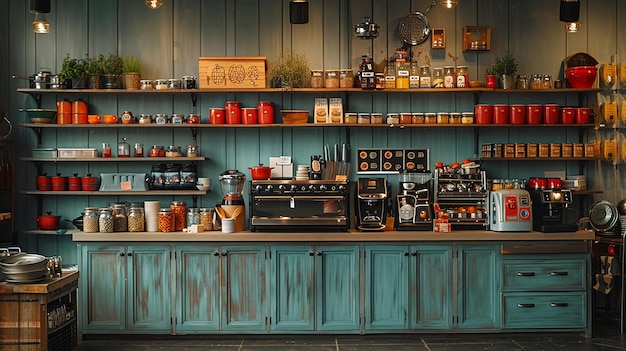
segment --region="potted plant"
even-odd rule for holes
[[[140,88],[141,75],[143,66],[141,61],[133,55],[129,54],[123,58],[123,69],[125,84],[126,89],[133,90],[139,90]]]
[[[515,74],[517,71],[518,66],[517,62],[515,58],[511,53],[507,53],[507,54],[501,57],[497,56],[495,60],[495,64],[493,66],[493,71],[498,77],[501,88],[505,89],[509,89],[514,88],[515,78]]]
[[[63,60],[61,69],[58,75],[59,79],[63,86],[67,88],[72,88],[76,89],[80,88],[84,88],[85,84],[86,65],[85,60],[81,59],[73,58],[68,54]]]
[[[101,54],[97,57],[87,57],[86,60],[87,85],[89,89],[100,89],[101,85],[101,76],[104,72],[104,63],[105,57]]]
[[[488,88],[496,88],[497,86],[497,76],[496,74],[493,66],[489,66],[485,71],[485,86]]]
[[[103,60],[103,76],[102,74],[104,88],[109,89],[116,89],[120,88],[121,84],[121,76],[123,73],[123,59],[116,54],[111,54]]]
[[[301,53],[289,52],[281,55],[271,67],[269,71],[270,86],[276,88],[300,88],[309,87],[311,74],[308,61],[305,55]]]

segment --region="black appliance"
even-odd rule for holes
[[[386,180],[385,178],[359,178],[358,180],[356,217],[357,215],[357,229],[364,231],[381,231],[385,229],[386,225],[387,209],[388,205],[387,202],[388,194]]]
[[[572,204],[572,194],[570,190],[562,189],[540,189],[534,190],[530,189],[529,192],[531,196],[533,213],[533,229],[542,232],[575,232],[578,228],[578,218],[572,219],[568,219],[568,206]]]
[[[349,185],[347,181],[324,180],[251,180],[250,185],[250,201],[249,222],[251,231],[273,230],[278,231],[307,231],[311,230],[320,231],[347,231],[349,227]]]
[[[395,229],[399,231],[416,230],[432,230],[432,220],[433,218],[431,205],[432,203],[432,175],[430,171],[424,170],[409,171],[405,170],[399,174],[399,186],[401,193],[395,196],[396,202],[395,207],[396,211],[395,220]]]

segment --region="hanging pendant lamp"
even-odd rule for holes
[[[309,7],[308,1],[304,0],[292,0],[289,4],[290,24],[304,24],[308,23],[309,19]]]
[[[49,13],[51,6],[51,0],[30,0],[29,7],[29,12],[35,14],[35,18],[32,24],[33,32],[40,34],[45,34],[50,32],[50,24],[45,20],[44,13]]]

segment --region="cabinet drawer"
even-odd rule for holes
[[[573,259],[527,260],[503,260],[503,267],[504,271],[503,278],[503,290],[508,291],[524,291],[567,290],[584,290],[586,285],[586,264],[584,259]]]
[[[503,324],[504,328],[584,328],[586,325],[586,292],[580,292],[558,293],[509,293],[503,295]]]

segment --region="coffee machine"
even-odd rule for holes
[[[358,178],[357,203],[357,229],[364,231],[380,231],[384,230],[386,226],[387,208],[387,202],[388,194],[385,178]]]
[[[223,212],[226,217],[234,217],[235,221],[235,231],[242,231],[246,229],[245,216],[245,205],[243,196],[243,192],[246,176],[237,170],[227,170],[219,175],[219,180],[223,196],[222,202],[220,206]]]
[[[578,228],[577,222],[578,218],[568,220],[567,215],[567,207],[572,204],[572,194],[570,190],[562,189],[532,189],[528,191],[531,195],[533,214],[533,229],[537,231],[546,232],[575,232]]]
[[[399,185],[401,193],[396,196],[396,206],[395,227],[397,231],[412,230],[432,230],[432,211],[431,207],[432,197],[432,175],[430,171],[424,170],[409,171],[405,170],[399,174]]]

